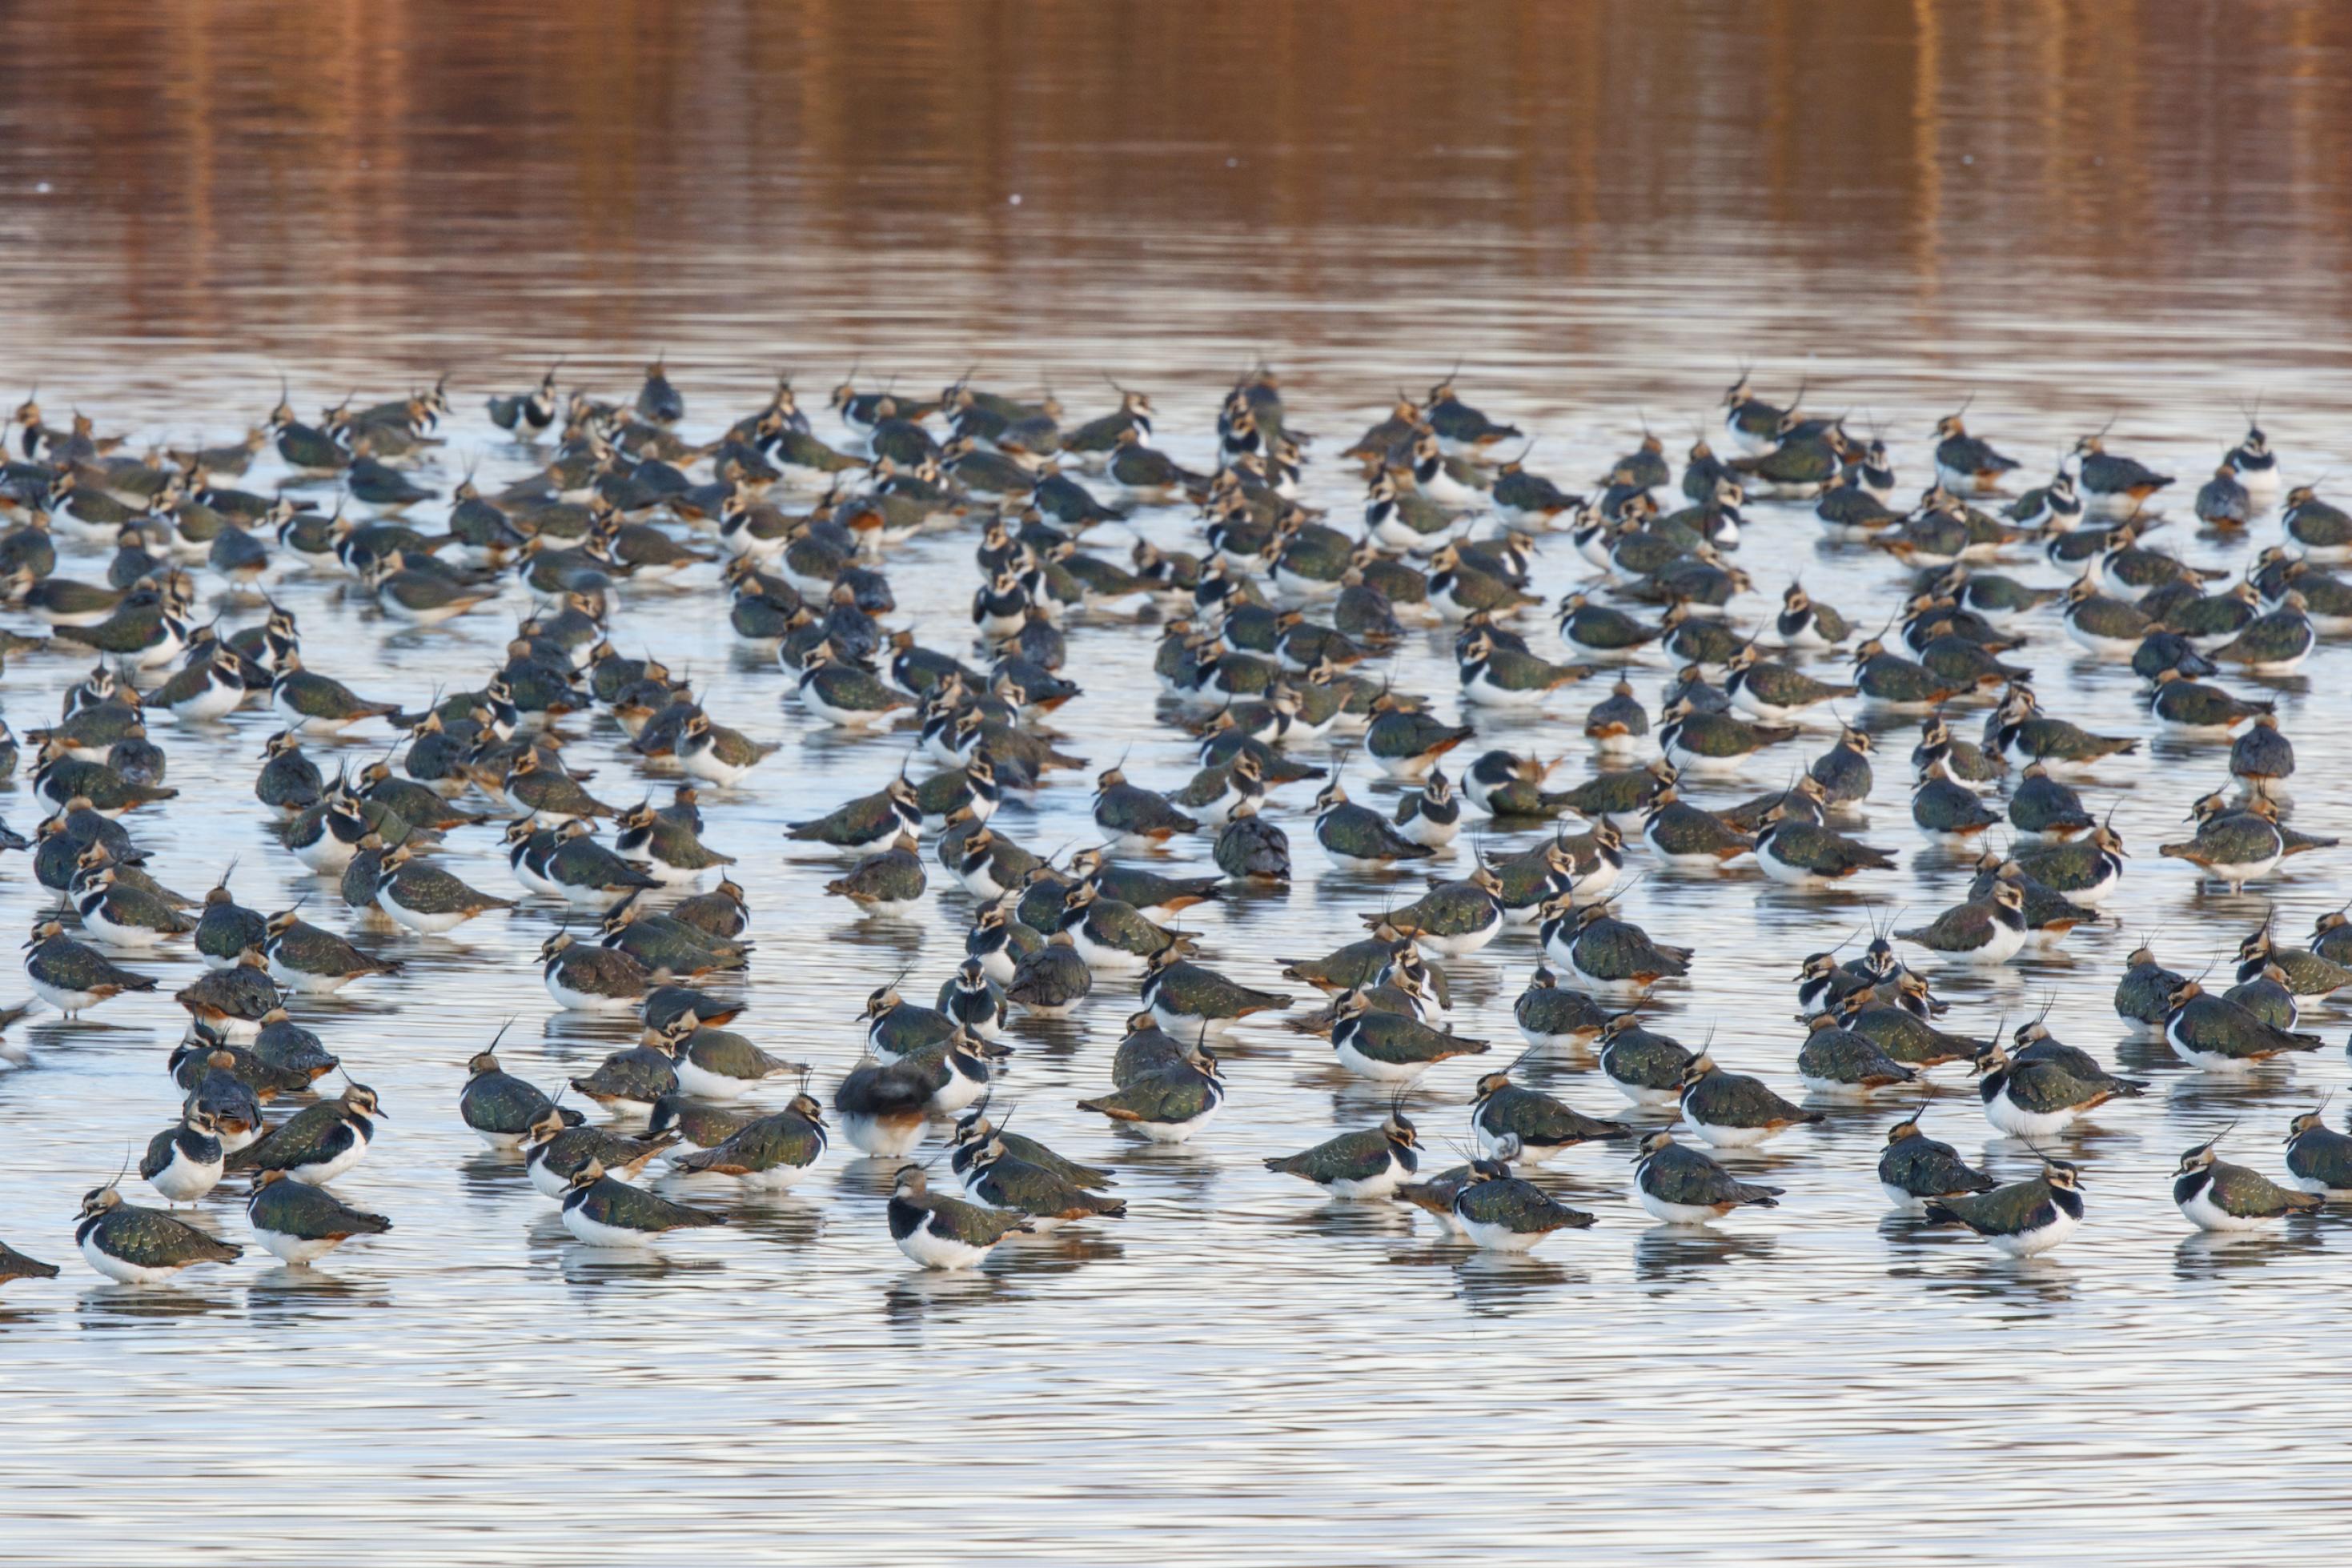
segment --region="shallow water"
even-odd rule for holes
[[[2116,444],[2179,476],[2175,517],[2262,397],[2292,482],[2351,466],[2340,181],[2348,102],[2342,17],[2307,6],[1048,7],[930,5],[902,48],[874,39],[862,12],[710,7],[77,7],[74,44],[36,52],[37,18],[0,16],[0,319],[22,379],[142,441],[230,438],[273,402],[282,368],[304,410],[448,369],[458,412],[440,485],[531,462],[479,415],[558,351],[568,382],[623,394],[665,348],[693,434],[711,433],[763,398],[781,366],[808,392],[864,366],[929,390],[977,361],[986,382],[1105,405],[1102,372],[1151,388],[1176,455],[1205,463],[1209,420],[1234,372],[1262,353],[1323,439],[1308,497],[1346,523],[1356,494],[1328,455],[1458,358],[1465,396],[1539,435],[1538,469],[1579,485],[1638,438],[1641,410],[1674,451],[1739,361],[1780,394],[1884,423],[1908,492],[1924,479],[1932,420],[1972,392],[1971,423],[2037,470],[2063,441],[2117,416]],[[1530,1556],[1955,1560],[2339,1540],[2342,1216],[2249,1243],[2190,1239],[2166,1179],[2179,1152],[2239,1116],[2227,1151],[2273,1172],[2284,1119],[2347,1082],[2341,1009],[2313,1009],[2330,1046],[2234,1083],[2124,1037],[2108,1006],[2138,934],[2191,973],[2274,910],[2286,935],[2340,902],[2347,851],[2230,898],[2158,857],[2191,796],[2224,779],[2225,747],[2155,739],[2087,790],[2137,857],[2110,908],[2057,956],[1941,986],[1977,1034],[2055,995],[2051,1024],[2155,1085],[2067,1144],[2085,1166],[2090,1218],[2055,1257],[2004,1264],[1967,1238],[1884,1220],[1872,1166],[1895,1105],[1832,1110],[1735,1167],[1789,1189],[1709,1233],[1654,1228],[1627,1197],[1625,1162],[1598,1151],[1559,1160],[1544,1179],[1601,1217],[1499,1262],[1386,1207],[1323,1205],[1258,1162],[1378,1117],[1303,1036],[1244,1027],[1222,1118],[1175,1150],[1128,1140],[1075,1109],[1106,1082],[1129,985],[1063,1024],[1019,1023],[1004,1089],[1025,1132],[1109,1162],[1125,1221],[1012,1248],[963,1276],[926,1275],[890,1246],[880,1211],[886,1164],[830,1159],[793,1197],[728,1207],[738,1223],[614,1261],[573,1245],[515,1166],[483,1154],[456,1113],[464,1059],[509,1016],[509,1069],[552,1088],[625,1031],[552,1009],[530,958],[558,916],[551,905],[438,940],[353,927],[362,946],[404,960],[400,977],[297,1009],[383,1095],[383,1141],[338,1190],[397,1221],[308,1272],[257,1251],[162,1291],[103,1287],[69,1252],[81,1193],[166,1121],[187,959],[138,963],[163,986],[26,1031],[32,1064],[0,1080],[0,1236],[64,1265],[1,1296],[0,1511],[28,1556],[109,1560],[164,1533],[184,1555],[641,1557],[648,1545],[834,1561],[976,1551],[1097,1562],[1113,1542],[1159,1560],[1382,1561],[1463,1548]],[[970,904],[959,889],[899,924],[819,897],[836,863],[782,847],[778,832],[896,770],[906,745],[815,729],[770,662],[735,645],[707,580],[623,594],[614,637],[688,671],[721,720],[787,747],[743,789],[709,800],[709,841],[740,858],[759,943],[744,1028],[831,1085],[854,1060],[865,992],[909,967],[927,994],[959,957]],[[1643,879],[1625,901],[1660,938],[1699,946],[1695,980],[1658,998],[1666,1028],[1792,1092],[1795,958],[1874,918],[1940,908],[1965,881],[1908,821],[1908,720],[1888,719],[1865,836],[1904,858],[1850,895],[1797,896],[1750,873]],[[331,887],[267,837],[249,790],[268,714],[157,731],[183,798],[130,824],[164,882],[208,886],[233,856],[241,901],[347,925]],[[337,579],[289,572],[271,591],[302,617],[306,658],[371,695],[476,684],[525,606],[519,589],[492,609],[433,632],[391,634]],[[1255,984],[1339,944],[1409,882],[1335,873],[1311,842],[1311,785],[1278,794],[1300,879],[1287,897],[1250,896],[1193,913],[1218,967]],[[1150,631],[1092,622],[1072,635],[1071,749],[1172,789],[1190,774],[1190,744],[1153,712]],[[1802,507],[1757,506],[1739,561],[1751,617],[1800,572],[1818,595],[1874,626],[1898,578],[1883,559],[1821,542]],[[2295,822],[2352,828],[2351,747],[2336,731],[2351,657],[2339,641],[2293,678],[2266,683],[2296,744]],[[2107,733],[2149,734],[2129,672],[2078,660],[2039,619],[2029,661],[2052,710]],[[959,647],[971,584],[970,537],[927,538],[888,562],[902,622]],[[1530,937],[1450,965],[1459,1029],[1510,1050]],[[2007,1176],[2032,1166],[1944,1077],[1929,1126]],[[1087,792],[1066,781],[996,821],[1025,844],[1086,841]],[[1543,721],[1480,719],[1484,739],[1587,765],[1570,692]],[[55,712],[69,661],[12,661],[6,716],[20,732]],[[1454,1063],[1409,1100],[1442,1162],[1476,1068]],[[667,788],[638,778],[608,721],[572,721],[608,800]],[[511,886],[487,829],[454,836],[446,863],[479,887]],[[1530,1075],[1590,1112],[1617,1096],[1588,1063],[1530,1063]],[[2234,570],[2279,526],[2228,542],[2178,521],[2159,538]],[[1417,636],[1401,685],[1448,692],[1444,642]],[[1565,539],[1547,540],[1537,585],[1549,596],[1585,575]],[[45,901],[12,862],[0,906],[19,929]],[[1762,791],[1786,762],[1699,792],[1710,803]],[[323,753],[356,768],[387,738],[369,726]],[[39,813],[22,778],[4,810],[26,831]],[[104,555],[74,546],[61,570],[84,579]]]

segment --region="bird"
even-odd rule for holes
[[[1189,1059],[1120,1085],[1112,1093],[1078,1102],[1076,1108],[1106,1116],[1155,1143],[1180,1144],[1189,1141],[1214,1118],[1225,1097],[1221,1065],[1213,1048],[1198,1044]]]
[[[602,1161],[593,1156],[571,1176],[569,1189],[562,1200],[562,1223],[566,1230],[583,1244],[599,1249],[641,1248],[650,1245],[656,1237],[677,1229],[715,1227],[728,1224],[726,1217],[700,1208],[677,1203],[609,1176]]]
[[[1198,830],[1201,822],[1171,804],[1164,796],[1129,783],[1121,768],[1115,766],[1098,775],[1092,812],[1094,822],[1110,837],[1115,847],[1131,850],[1148,850],[1179,834],[1189,834]]]
[[[545,988],[561,1008],[590,1012],[619,1012],[634,1009],[645,997],[654,977],[634,958],[617,949],[583,944],[567,931],[559,931],[541,946],[541,959]]]
[[[2162,1027],[2164,1040],[2182,1060],[2209,1071],[2241,1072],[2257,1064],[2290,1053],[2316,1051],[2326,1043],[2320,1036],[2280,1028],[2224,997],[2206,992],[2195,979],[2184,980],[2168,995]]]
[[[403,967],[401,962],[378,958],[364,953],[334,933],[299,919],[291,909],[268,918],[263,949],[270,978],[280,986],[302,995],[332,995],[357,979],[397,975]]]
[[[1450,1207],[1454,1228],[1478,1248],[1511,1252],[1529,1251],[1547,1236],[1559,1229],[1590,1228],[1596,1222],[1593,1214],[1563,1205],[1539,1186],[1514,1175],[1506,1158],[1488,1156],[1473,1162],[1469,1179],[1455,1190]]]
[[[2027,930],[2024,891],[2011,881],[1996,881],[1986,896],[1948,909],[1927,926],[1895,932],[1896,937],[1969,964],[1990,967],[2008,963],[2025,945]]]
[[[1386,925],[1412,940],[1424,952],[1438,957],[1462,957],[1481,950],[1499,934],[1506,922],[1499,897],[1502,891],[1501,880],[1488,868],[1480,864],[1465,878],[1437,882],[1418,900],[1374,917],[1365,916],[1366,925]]]
[[[1123,1218],[1128,1209],[1125,1199],[1108,1197],[1064,1175],[1059,1161],[1037,1163],[1012,1151],[1002,1136],[992,1131],[984,1137],[960,1138],[954,1154],[968,1193],[991,1208],[1027,1218],[1030,1228],[1039,1233],[1051,1232],[1069,1223]]]
[[[2084,1212],[2079,1166],[2045,1155],[2040,1175],[1975,1194],[1957,1194],[1927,1200],[1924,1215],[1927,1226],[1962,1224],[2005,1255],[2016,1258],[2036,1257],[2063,1244],[2080,1225]]]
[[[163,1211],[126,1204],[113,1183],[88,1192],[81,1203],[75,1234],[78,1247],[91,1270],[115,1283],[141,1285],[164,1282],[188,1268],[209,1263],[230,1263],[242,1255],[243,1249]]]
[[[1566,1051],[1591,1048],[1611,1018],[1608,1009],[1585,993],[1559,984],[1559,977],[1546,965],[1539,963],[1513,1008],[1515,1022],[1531,1049]]]
[[[376,1120],[386,1115],[373,1089],[350,1082],[337,1098],[312,1103],[231,1156],[233,1169],[279,1172],[297,1182],[322,1186],[354,1167],[365,1155],[376,1134]]]
[[[1302,1177],[1334,1197],[1351,1201],[1389,1198],[1419,1170],[1419,1138],[1413,1124],[1394,1106],[1377,1127],[1344,1133],[1296,1155],[1266,1157],[1263,1162],[1267,1171]]]
[[[1259,1013],[1286,1009],[1293,999],[1289,994],[1257,990],[1237,983],[1168,948],[1156,955],[1148,962],[1139,998],[1161,1028],[1176,1035],[1223,1035],[1243,1019]]]
[[[1797,1057],[1796,1068],[1800,1080],[1811,1092],[1835,1099],[1860,1098],[1885,1088],[1916,1083],[1917,1072],[1880,1046],[1873,1036],[1847,1027],[1843,1018],[1825,1011],[1807,1020],[1809,1031]]]
[[[1995,494],[2008,475],[2020,466],[2016,461],[1999,453],[1989,443],[1969,434],[1962,422],[1963,410],[1941,419],[1935,427],[1934,467],[1938,482],[1961,494]]]
[[[2288,1172],[2300,1190],[2332,1199],[2352,1197],[2352,1137],[2326,1127],[2322,1107],[2297,1114],[2290,1123],[2284,1161]]]
[[[1317,795],[1313,820],[1316,840],[1334,863],[1347,870],[1377,871],[1388,870],[1399,862],[1428,859],[1436,855],[1438,848],[1410,836],[1378,812],[1350,800],[1336,777]]]
[[[593,1160],[621,1179],[633,1179],[656,1157],[678,1145],[681,1135],[675,1127],[648,1131],[643,1138],[628,1135],[600,1125],[572,1123],[560,1108],[552,1108],[535,1123],[524,1145],[525,1174],[533,1189],[559,1204],[569,1194],[572,1178]]]
[[[1749,1148],[1798,1125],[1819,1124],[1827,1121],[1825,1113],[1807,1111],[1781,1098],[1759,1079],[1722,1070],[1704,1051],[1682,1070],[1678,1103],[1682,1120],[1713,1147]]]
[[[355,1209],[321,1186],[296,1180],[279,1169],[258,1171],[247,1203],[247,1218],[259,1245],[283,1261],[298,1266],[307,1265],[355,1236],[384,1234],[393,1228],[393,1222],[384,1216]]]
[[[820,1103],[803,1091],[795,1094],[783,1110],[751,1120],[715,1145],[670,1158],[671,1168],[683,1174],[706,1174],[731,1177],[749,1189],[782,1191],[808,1175],[830,1145]]]
[[[1513,1164],[1542,1165],[1567,1150],[1588,1142],[1619,1141],[1633,1137],[1635,1130],[1622,1124],[1587,1115],[1543,1091],[1514,1083],[1508,1069],[1482,1075],[1473,1090],[1471,1126],[1480,1157]],[[1517,1153],[1504,1155],[1507,1138],[1517,1140]]]
[[[1457,1056],[1483,1054],[1491,1048],[1486,1040],[1456,1036],[1404,1014],[1374,1010],[1362,988],[1350,988],[1334,998],[1335,1021],[1330,1039],[1339,1063],[1351,1073],[1376,1082],[1411,1083],[1434,1065]]]
[[[1784,884],[1806,888],[1823,888],[1866,871],[1893,869],[1896,863],[1893,854],[1843,835],[1822,824],[1790,813],[1784,802],[1767,810],[1765,825],[1751,841],[1756,862],[1767,876]]]
[[[1890,1204],[1902,1212],[1924,1215],[1928,1202],[1995,1191],[1999,1184],[1993,1177],[1968,1165],[1952,1146],[1925,1135],[1918,1124],[1927,1103],[1890,1127],[1877,1166],[1879,1183]]]
[[[2044,1058],[2015,1061],[1997,1043],[1972,1063],[1978,1076],[1978,1091],[1987,1120],[1997,1131],[2029,1139],[2051,1136],[2122,1092],[2137,1092],[2107,1082],[2075,1077],[2062,1061]]]
[[[1539,935],[1544,954],[1597,995],[1622,998],[1644,995],[1662,980],[1687,976],[1696,953],[1691,949],[1657,943],[1636,924],[1615,915],[1605,902],[1577,905],[1571,894],[1556,897],[1543,906]]]
[[[289,734],[335,733],[371,718],[389,716],[399,712],[399,704],[362,699],[340,682],[307,670],[296,653],[289,652],[279,659],[270,690],[271,707],[285,724]]]
[[[66,936],[61,922],[45,917],[36,923],[31,939],[25,944],[25,971],[34,994],[71,1019],[117,996],[154,990],[156,979],[119,967],[92,947]]]
[[[565,1125],[578,1126],[583,1118],[577,1110],[558,1109],[544,1092],[525,1080],[504,1071],[495,1052],[495,1038],[490,1047],[474,1054],[467,1064],[467,1079],[459,1096],[460,1119],[492,1149],[509,1150],[519,1149],[536,1125],[552,1111]]]
[[[55,1279],[60,1273],[59,1266],[35,1260],[0,1241],[0,1285],[20,1280]]]
[[[896,1172],[886,1218],[891,1236],[905,1257],[926,1269],[956,1270],[978,1266],[1007,1236],[1035,1230],[1034,1222],[1025,1214],[982,1207],[931,1193],[923,1166],[908,1164]]]
[[[192,1203],[210,1193],[224,1175],[226,1155],[218,1135],[218,1122],[212,1113],[192,1103],[184,1109],[180,1122],[154,1135],[139,1164],[140,1176],[170,1204]]]
[[[2277,1184],[2252,1169],[2220,1160],[2215,1148],[2231,1129],[2227,1127],[2181,1155],[2174,1174],[2171,1197],[2182,1214],[2199,1231],[2234,1232],[2255,1230],[2292,1215],[2317,1212],[2326,1202],[2325,1194]]]
[[[1706,1154],[1675,1142],[1670,1131],[1662,1129],[1645,1134],[1638,1146],[1634,1168],[1634,1197],[1647,1212],[1669,1226],[1705,1226],[1745,1207],[1776,1207],[1783,1189],[1758,1184],[1742,1183]]]
[[[2260,798],[2234,810],[2215,794],[2198,800],[2191,815],[2197,830],[2191,839],[2159,845],[2159,855],[2189,862],[2237,894],[2248,883],[2268,875],[2290,853],[2289,840],[2278,821],[2275,806]]]

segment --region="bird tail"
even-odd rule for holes
[[[1924,1206],[1925,1224],[1936,1226],[1963,1223],[1959,1215],[1942,1203],[1935,1200],[1929,1200]]]

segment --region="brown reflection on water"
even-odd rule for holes
[[[517,282],[562,286],[582,329],[614,297],[660,299],[699,256],[728,256],[748,285],[791,287],[775,256],[919,246],[1013,291],[1042,256],[1156,267],[1191,240],[1225,287],[1312,297],[1369,263],[1442,275],[1475,249],[1482,265],[1541,277],[1609,277],[1630,264],[1703,270],[1774,261],[1848,268],[1928,299],[2006,262],[2060,263],[2118,279],[2338,274],[2347,258],[2352,8],[2332,5],[1845,0],[1296,5],[900,4],[354,3],[90,2],[0,10],[0,300],[48,312],[61,330],[163,334],[383,320],[477,330]],[[890,264],[866,281],[887,303]]]

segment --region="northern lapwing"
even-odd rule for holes
[[[593,1161],[603,1166],[607,1175],[623,1180],[635,1178],[655,1156],[678,1145],[680,1134],[674,1127],[647,1132],[644,1137],[628,1136],[604,1126],[573,1124],[561,1108],[551,1108],[534,1124],[524,1148],[526,1176],[533,1188],[546,1197],[560,1203],[571,1189],[572,1180]]]
[[[1512,1082],[1509,1068],[1480,1077],[1472,1098],[1471,1128],[1481,1157],[1538,1166],[1573,1147],[1591,1142],[1617,1141],[1633,1137],[1633,1130],[1615,1121],[1590,1116],[1545,1092]],[[1517,1154],[1505,1155],[1506,1139],[1517,1139]]]
[[[2163,1028],[2164,1039],[2182,1060],[2207,1071],[2239,1073],[2280,1056],[2319,1050],[2326,1044],[2320,1036],[2281,1028],[2222,996],[2208,993],[2192,978],[2177,987],[2168,997]]]
[[[87,1194],[80,1206],[75,1238],[84,1260],[95,1272],[120,1284],[151,1284],[165,1282],[190,1267],[209,1263],[228,1263],[241,1256],[244,1249],[163,1211],[126,1204],[111,1182]]]
[[[567,1108],[561,1111],[537,1085],[504,1070],[493,1050],[486,1049],[468,1059],[467,1080],[457,1101],[462,1122],[494,1150],[518,1150],[542,1119],[552,1111],[564,1124],[577,1126],[583,1119],[580,1112]]]
[[[1349,1200],[1387,1198],[1419,1170],[1419,1143],[1417,1132],[1410,1119],[1394,1107],[1377,1127],[1343,1133],[1297,1155],[1265,1158],[1263,1163],[1269,1171],[1300,1177],[1317,1186],[1334,1197]]]
[[[1011,1150],[1002,1136],[993,1134],[967,1140],[960,1123],[955,1155],[968,1194],[992,1209],[1026,1219],[1030,1228],[1043,1234],[1074,1222],[1122,1218],[1128,1212],[1126,1200],[1108,1197],[1069,1178],[1056,1164],[1040,1164]]]
[[[1512,1174],[1510,1164],[1503,1157],[1488,1156],[1473,1162],[1469,1177],[1454,1191],[1450,1207],[1454,1229],[1482,1249],[1525,1253],[1559,1229],[1589,1228],[1596,1222],[1593,1214],[1563,1205],[1539,1186]]]
[[[829,1134],[819,1103],[804,1092],[796,1094],[783,1110],[752,1120],[713,1146],[669,1159],[672,1169],[686,1174],[709,1174],[732,1178],[750,1189],[782,1190],[790,1187],[811,1171],[829,1146]]]
[[[1544,906],[1539,932],[1544,953],[1598,996],[1622,998],[1643,996],[1661,981],[1688,975],[1694,950],[1658,943],[1634,923],[1613,915],[1606,903],[1576,904],[1572,894],[1557,898]]]
[[[1349,1072],[1379,1083],[1411,1083],[1439,1063],[1459,1056],[1483,1054],[1491,1048],[1486,1040],[1455,1035],[1406,1014],[1374,1010],[1363,989],[1358,988],[1341,992],[1333,1001],[1335,1019],[1330,1039],[1339,1063]]]
[[[1956,1194],[1931,1199],[1924,1207],[1927,1225],[1962,1224],[2008,1257],[2027,1258],[2045,1253],[2065,1241],[2082,1222],[2084,1210],[2079,1167],[2063,1160],[2045,1157],[2041,1175],[1976,1194]]]
[[[1998,1042],[1973,1063],[1979,1074],[1978,1092],[1988,1122],[2000,1133],[2029,1139],[2047,1137],[2065,1129],[2081,1117],[2125,1092],[2114,1083],[2084,1081],[2067,1071],[2065,1062],[2049,1058],[2013,1061]]]
[[[2024,891],[2011,881],[1996,881],[1986,896],[1948,909],[1927,926],[1895,932],[1895,936],[1961,962],[1988,967],[2008,963],[2025,946],[2028,931]]]
[[[1902,1212],[1923,1215],[1929,1202],[1990,1192],[2000,1186],[1993,1177],[1968,1165],[1952,1146],[1925,1135],[1918,1124],[1927,1105],[1922,1106],[1889,1128],[1877,1166],[1878,1181],[1891,1206]]]
[[[2085,507],[2094,513],[2126,517],[2138,511],[2172,480],[2132,458],[2106,452],[2103,432],[2078,438],[2070,455],[2073,472]]]
[[[2290,1124],[2284,1158],[2286,1169],[2300,1190],[2335,1200],[2352,1197],[2352,1136],[2326,1128],[2323,1117],[2325,1102],[2320,1108],[2297,1114]]]
[[[1776,1207],[1783,1189],[1739,1181],[1705,1153],[1676,1143],[1668,1130],[1646,1134],[1638,1148],[1634,1167],[1634,1197],[1644,1209],[1668,1226],[1705,1226],[1745,1207]]]
[[[2172,1186],[2172,1198],[2185,1218],[2200,1231],[2240,1232],[2259,1229],[2291,1215],[2317,1212],[2326,1202],[2325,1194],[2277,1185],[2252,1169],[2219,1160],[2215,1148],[2230,1129],[2225,1127],[2221,1133],[2183,1153],[2177,1166]]]
[[[158,981],[116,966],[95,948],[67,936],[61,922],[45,916],[36,922],[30,939],[24,945],[26,975],[34,993],[71,1019],[122,994],[153,991]]]
[[[1226,1096],[1220,1064],[1213,1048],[1198,1044],[1189,1059],[1120,1085],[1112,1093],[1079,1102],[1076,1108],[1103,1115],[1156,1143],[1177,1144],[1187,1142],[1213,1119]]]
[[[923,1166],[903,1166],[895,1176],[886,1218],[893,1239],[908,1259],[927,1269],[951,1270],[975,1267],[1009,1235],[1034,1230],[1035,1225],[1025,1214],[988,1207],[930,1193]]]
[[[1753,1146],[1797,1126],[1825,1123],[1827,1115],[1792,1104],[1775,1092],[1759,1078],[1725,1071],[1704,1051],[1683,1068],[1678,1101],[1682,1120],[1712,1146],[1739,1148]]]
[[[320,1186],[301,1182],[282,1170],[266,1169],[257,1173],[246,1206],[247,1219],[257,1240],[267,1250],[289,1264],[304,1267],[355,1236],[386,1234],[394,1226],[387,1217],[353,1208]]]
[[[211,1192],[223,1176],[226,1156],[217,1134],[217,1122],[211,1113],[191,1103],[177,1124],[157,1134],[150,1142],[138,1166],[142,1177],[172,1206],[196,1201]]]
[[[576,1239],[589,1246],[606,1249],[636,1248],[649,1245],[660,1235],[677,1229],[727,1225],[726,1217],[700,1208],[677,1203],[609,1176],[601,1161],[592,1156],[571,1178],[570,1188],[562,1200],[562,1224]]]
[[[235,1168],[281,1173],[299,1183],[326,1185],[355,1166],[364,1157],[375,1136],[377,1119],[386,1115],[373,1089],[350,1082],[338,1098],[308,1106],[234,1156]]]

